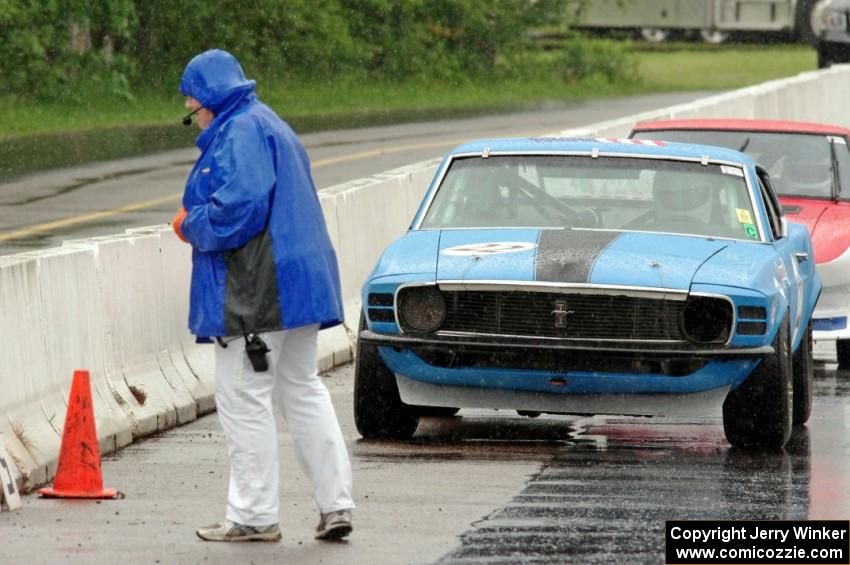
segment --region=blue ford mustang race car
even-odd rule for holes
[[[695,415],[716,413],[721,403],[726,437],[732,445],[778,448],[788,440],[793,424],[805,424],[811,412],[812,374],[811,315],[821,289],[806,228],[786,222],[767,173],[741,152],[713,147],[637,140],[537,138],[475,141],[457,148],[445,157],[407,233],[387,248],[362,288],[363,309],[356,356],[354,404],[357,429],[366,438],[404,438],[412,436],[422,415],[452,414],[464,407],[511,409],[527,414]]]

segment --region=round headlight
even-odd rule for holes
[[[399,319],[403,329],[421,332],[431,332],[437,330],[442,324],[446,316],[446,303],[442,293],[435,286],[424,286],[405,289],[399,295]]]
[[[723,299],[710,297],[698,297],[689,298],[683,308],[681,315],[681,328],[684,335],[690,341],[701,344],[716,343],[723,343],[728,339],[733,317],[732,308],[729,302]]]

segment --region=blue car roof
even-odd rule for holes
[[[749,165],[754,163],[750,157],[741,152],[726,148],[695,144],[645,140],[602,138],[583,138],[538,137],[530,138],[481,139],[468,142],[453,149],[450,154],[482,153],[488,149],[493,153],[558,152],[591,152],[597,147],[601,155],[620,154],[651,155],[697,159],[707,156],[711,161],[724,161]]]

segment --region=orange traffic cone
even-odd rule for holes
[[[53,487],[40,489],[39,494],[44,497],[75,498],[117,498],[118,490],[103,488],[99,448],[97,439],[91,393],[89,372],[85,370],[76,370],[74,374],[64,427],[57,471]]]

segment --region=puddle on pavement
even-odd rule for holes
[[[384,461],[494,460],[540,462],[540,471],[529,479],[522,491],[460,536],[459,545],[437,562],[446,563],[502,562],[506,556],[519,555],[530,563],[657,563],[662,559],[664,520],[837,519],[848,514],[847,497],[835,496],[836,490],[850,492],[844,460],[848,453],[850,372],[831,365],[817,365],[815,377],[815,410],[808,426],[796,428],[784,450],[761,452],[733,448],[726,442],[720,420],[708,421],[679,419],[618,417],[575,418],[548,416],[530,420],[483,411],[461,411],[458,418],[426,420],[414,440],[406,442],[357,442],[354,453],[356,457]]]

